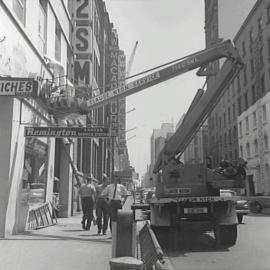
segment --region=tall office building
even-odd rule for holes
[[[209,1],[205,0],[206,14],[206,45],[211,46],[220,40],[220,38],[232,38],[239,51],[244,63],[244,67],[234,81],[229,85],[227,90],[219,103],[209,117],[209,134],[210,150],[214,158],[216,166],[221,159],[237,160],[240,157],[246,159],[248,163],[247,168],[248,177],[246,183],[246,193],[251,195],[257,193],[270,192],[269,175],[268,138],[269,136],[267,114],[268,110],[269,90],[269,63],[268,59],[270,54],[269,39],[270,1],[240,1],[229,3],[232,1],[226,1],[226,9],[223,5],[225,1]],[[228,15],[223,18],[230,18],[230,22],[236,30],[231,30],[226,23],[219,14],[222,13]],[[208,81],[208,86],[211,86],[211,82],[216,79],[211,77]],[[243,11],[241,18],[234,16],[241,12],[242,7]],[[218,62],[215,67],[218,71],[219,63]],[[228,35],[229,30],[232,32]],[[226,35],[226,28],[228,31]]]

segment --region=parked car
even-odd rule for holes
[[[240,199],[242,200],[236,200],[236,211],[238,223],[241,224],[243,220],[243,216],[248,214],[249,212],[249,205],[247,200]],[[220,196],[227,197],[237,196],[236,192],[232,190],[220,190]]]
[[[270,211],[270,196],[268,195],[255,195],[257,196],[249,197],[248,198],[251,212],[258,213],[266,212],[269,213]]]

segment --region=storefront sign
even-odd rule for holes
[[[0,77],[0,96],[12,96],[31,97],[35,97],[37,96],[38,82],[33,79],[29,78],[9,77]]]
[[[109,128],[105,127],[92,127],[88,128],[70,127],[25,127],[25,137],[53,137],[62,138],[66,137],[79,138],[83,138],[104,137],[110,137]]]

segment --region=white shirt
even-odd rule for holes
[[[122,198],[123,197],[128,195],[127,193],[127,189],[121,184],[117,184],[117,186],[114,199],[121,200]],[[113,199],[114,192],[115,188],[115,184],[110,184],[102,191],[101,195],[109,198],[109,200]]]

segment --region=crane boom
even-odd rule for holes
[[[154,168],[154,173],[157,173],[161,169],[163,162],[168,163],[169,159],[177,155],[182,154],[185,149],[192,139],[194,134],[196,133],[210,112],[211,112],[221,96],[222,96],[227,86],[231,81],[238,73],[242,67],[241,62],[236,63],[230,59],[227,59],[219,73],[217,75],[213,86],[205,91],[187,113],[183,122],[171,138],[167,142],[163,149],[159,155]]]
[[[138,41],[136,41],[136,42],[133,49],[129,60],[127,66],[126,77],[128,77],[130,73],[131,69],[134,59],[136,51],[138,45]]]
[[[230,59],[231,63],[232,62],[240,63],[241,61],[238,53],[236,49],[232,44],[229,40],[222,42],[215,47],[203,50],[191,55],[183,60],[177,62],[164,68],[149,74],[136,80],[132,81],[128,83],[124,86],[105,92],[102,94],[87,100],[82,99],[79,103],[79,111],[82,113],[87,113],[91,110],[101,106],[114,100],[123,98],[167,80],[189,71],[200,67],[200,72],[202,68],[205,68],[209,63],[224,57]]]

